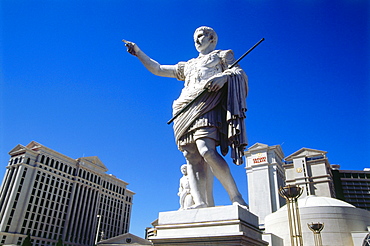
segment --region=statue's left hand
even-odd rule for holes
[[[227,73],[220,73],[210,78],[207,82],[204,88],[211,92],[215,92],[222,88],[227,81],[228,78],[227,78],[229,74]]]

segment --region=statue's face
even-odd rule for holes
[[[185,175],[187,175],[187,167],[186,166],[182,166],[181,168],[181,172]]]
[[[202,53],[208,49],[209,49],[211,44],[212,44],[212,36],[202,30],[198,30],[194,35],[194,38],[195,46],[198,52]]]

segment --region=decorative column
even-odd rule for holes
[[[315,246],[322,246],[322,242],[321,233],[319,233],[323,230],[324,226],[324,223],[319,223],[321,222],[315,223],[312,222],[311,224],[307,224],[309,229],[314,233],[314,238]]]
[[[302,195],[303,189],[300,187],[296,185],[289,185],[279,189],[279,194],[286,199],[286,203],[287,207],[289,224],[290,229],[291,245],[292,246],[303,246],[302,232],[300,219],[299,210],[297,199]]]

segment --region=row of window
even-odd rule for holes
[[[63,228],[64,227],[59,227],[54,225],[42,224],[37,222],[29,221],[28,227],[38,228],[34,229],[22,227],[20,233],[23,234],[27,235],[28,234],[32,236],[40,237],[45,238],[57,240],[60,236],[62,234]]]
[[[42,173],[38,170],[34,183],[34,189],[33,189],[31,194],[34,195],[39,198],[50,200],[56,202],[60,202],[62,199],[67,198],[69,199],[73,188],[72,183],[56,177],[49,174]]]
[[[20,163],[22,163],[24,157],[22,156],[19,157],[11,158],[9,162],[9,165],[14,165]],[[30,162],[30,158],[28,158],[27,157],[26,164],[29,164]]]
[[[102,179],[100,176],[86,170],[80,167],[77,174],[76,171],[77,169],[70,166],[62,162],[56,161],[52,158],[42,155],[41,158],[40,163],[44,164],[51,167],[52,168],[59,170],[70,175],[77,176],[81,178],[89,181],[93,183],[102,185],[104,189],[108,189],[109,190],[117,193],[123,195],[125,194],[125,187],[118,185],[114,184],[111,182]]]
[[[370,172],[356,173],[341,173],[340,171],[340,177],[343,178],[360,179],[370,179]]]
[[[4,244],[6,240],[6,236],[5,234],[2,238],[2,241],[1,239],[0,244]]]
[[[120,194],[114,194],[119,197],[124,196],[125,191],[124,187],[117,186],[105,181],[101,182],[101,177],[98,176],[93,174],[90,175],[90,172],[87,171],[82,169],[79,169],[79,176],[83,177],[82,178],[78,178],[78,181],[85,184],[85,181],[85,180],[90,181],[86,183],[86,184],[95,188],[97,188],[100,183],[102,184],[104,188],[110,189],[114,190],[112,191]],[[53,173],[58,174],[64,177],[66,177],[65,173],[61,174],[60,172],[58,173],[55,171],[46,167],[45,165],[44,169]],[[72,179],[72,178],[67,175],[67,178]],[[57,181],[60,181],[59,177],[58,179],[57,177]],[[51,186],[52,185],[54,185],[52,180]],[[110,195],[111,194],[113,193],[109,191]],[[42,168],[42,166],[40,163],[40,167]],[[61,179],[62,181],[63,183],[63,179]],[[93,182],[91,183],[90,184],[89,182]]]
[[[353,186],[370,187],[370,182],[353,181],[352,181],[342,181],[342,185],[351,186]]]
[[[132,198],[128,196],[124,199],[125,197],[117,194],[125,194],[125,186],[110,182],[94,174],[82,169],[79,170],[83,177],[98,181],[104,188],[110,190],[111,195],[101,193],[104,189],[100,190],[89,188],[78,183],[74,183],[45,171],[38,168],[36,174],[29,197],[28,205],[25,211],[25,216],[22,222],[21,233],[39,237],[57,240],[62,233],[69,228],[67,233],[71,233],[82,232],[73,236],[77,241],[68,241],[90,246],[96,232],[96,226],[97,219],[93,216],[96,215],[99,208],[104,219],[102,222],[106,236],[112,237],[127,232],[130,214],[130,205],[126,204],[125,201],[131,202]],[[13,209],[10,214],[9,226],[16,210],[17,202],[20,197],[26,174],[28,168],[25,168],[18,189],[13,205]],[[69,205],[73,209],[77,207],[72,204],[80,204],[77,206],[82,206],[80,212],[84,214],[83,216],[73,211],[74,215],[69,224],[65,224]],[[42,166],[51,165],[60,168],[65,169],[67,165],[60,162],[58,163],[50,158],[44,157]],[[72,188],[76,185],[83,190],[79,193]],[[70,205],[71,193],[75,193],[74,201]],[[12,163],[19,163],[23,160],[20,158]],[[16,172],[22,166],[14,166]],[[73,222],[78,226],[72,230]],[[38,245],[49,245],[40,241]],[[100,196],[103,201],[98,200]],[[1,240],[5,242],[5,238]],[[8,226],[7,230],[11,229]],[[67,173],[69,168],[67,167]]]
[[[93,189],[89,187],[77,183],[76,188],[74,192],[71,207],[73,214],[66,229],[66,241],[85,245],[91,245],[94,238],[96,227],[93,226],[96,225],[96,211],[98,204],[97,199],[99,195],[98,190]]]
[[[82,178],[97,184],[101,184],[104,188],[120,194],[124,196],[125,190],[125,188],[121,186],[117,185],[114,184],[105,180],[101,180],[101,177],[86,170],[80,169],[79,168],[78,175],[78,176]],[[40,161],[41,164],[44,164],[67,174],[71,175],[75,175],[76,169],[62,162],[56,161],[53,159],[44,155],[42,155]],[[15,157],[17,158],[12,158],[10,161],[10,165],[20,163],[23,161],[22,157]],[[29,163],[31,158],[27,158],[27,163]]]
[[[361,203],[366,202],[366,203],[370,202],[370,198],[367,196],[355,195],[351,195],[353,196],[345,196],[345,201],[350,202],[350,203],[357,202]]]
[[[67,206],[70,195],[71,187],[69,184],[62,179],[56,178],[50,175],[40,171],[37,171],[31,194],[21,230],[21,234],[29,234],[33,236],[48,238],[56,240],[61,235],[66,217],[68,207]]]
[[[19,199],[22,189],[25,177],[26,177],[27,172],[27,168],[24,168],[20,181],[16,195],[11,210],[7,224],[6,229],[5,227],[5,232],[9,232],[10,227],[12,223],[13,217],[16,210],[16,209]]]
[[[128,232],[128,226],[130,210],[130,205],[121,200],[102,194],[100,202],[101,206],[99,212],[102,217],[100,226],[101,230],[104,234],[105,238],[113,237]]]
[[[365,201],[369,201],[370,203],[370,192],[365,192],[367,193],[361,192],[354,192],[348,193],[344,192],[344,196],[346,201],[348,200]]]
[[[59,172],[61,171],[56,169],[50,168],[50,167],[43,164],[39,164],[39,168],[43,169],[51,173],[53,173],[58,176],[59,176],[72,180],[74,180],[74,176],[66,174],[67,173],[61,172]]]
[[[306,161],[312,161],[326,158],[323,156],[317,156],[315,157],[308,157],[307,156]],[[287,164],[285,165],[289,164],[293,164],[294,161],[293,160],[291,161],[284,161],[284,164]]]
[[[350,203],[356,206],[357,207],[367,207],[368,210],[370,207],[370,200],[368,199],[361,199],[349,198],[351,199],[346,199],[346,202]]]
[[[316,156],[314,157],[308,157],[307,156],[306,161],[310,161],[315,160],[323,159],[326,157],[324,156]]]
[[[370,192],[370,187],[365,187],[357,186],[359,187],[347,186],[343,186],[343,191],[347,193],[356,193],[356,192],[360,193],[369,194]]]
[[[53,243],[49,241],[42,240],[32,239],[32,236],[31,238],[32,246],[47,246],[56,245],[56,243]],[[17,245],[22,245],[22,243],[24,239],[25,238],[19,237],[18,240]],[[65,246],[71,246],[73,245],[62,244]],[[55,238],[54,240],[56,240]]]
[[[72,166],[67,165],[62,162],[56,161],[53,159],[44,155],[42,155],[40,161],[41,164],[44,164],[51,167],[61,171],[62,172],[72,175],[76,174],[75,173],[75,168],[70,167]]]
[[[105,180],[103,180],[101,186],[102,184],[103,188],[107,189],[116,193],[123,195],[125,195],[125,188],[121,186],[119,186]]]

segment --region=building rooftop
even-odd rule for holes
[[[305,207],[320,207],[324,206],[339,207],[351,207],[355,208],[356,207],[346,202],[336,199],[328,197],[324,197],[312,195],[311,195],[297,200],[300,208]]]

